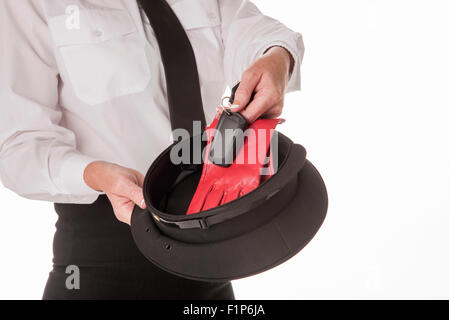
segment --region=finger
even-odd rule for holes
[[[239,189],[235,188],[236,189],[228,190],[226,191],[220,204],[221,205],[225,204],[234,200],[238,198],[239,196]]]
[[[264,118],[270,119],[274,119],[278,118],[282,115],[283,107],[283,98],[279,103],[275,105],[264,113],[262,116]]]
[[[253,69],[249,69],[243,73],[241,82],[235,94],[233,105],[231,107],[232,111],[238,112],[244,109],[248,104],[256,88],[256,87],[260,80],[262,73],[258,72]]]
[[[130,180],[124,184],[122,192],[123,192],[123,195],[129,199],[137,205],[142,209],[145,209],[146,207],[144,199],[143,194],[142,188]]]
[[[282,112],[267,112],[269,113],[264,113],[262,116],[263,118],[268,119],[275,119],[279,118],[282,114]]]
[[[119,221],[120,221],[129,225],[131,224],[131,219],[132,213],[134,209],[135,204],[131,201],[126,202],[128,203],[123,204],[121,208],[120,207],[120,212],[117,214],[116,215]]]
[[[241,197],[256,189],[258,187],[256,186],[244,186],[246,187],[242,187],[241,191],[240,189],[239,197]]]
[[[263,96],[257,96],[256,94],[256,97],[244,110],[240,112],[243,117],[247,119],[247,121],[251,123],[253,122],[262,116],[270,106],[268,100]]]
[[[130,200],[122,196],[118,196],[113,194],[107,194],[107,196],[113,208],[114,213],[117,219],[122,222],[125,223],[130,224],[132,212],[134,208],[135,204]]]
[[[208,210],[216,207],[219,206],[220,203],[223,197],[223,190],[212,189],[208,194],[206,200],[202,209],[202,211]]]
[[[210,186],[200,185],[197,189],[190,203],[189,207],[187,211],[187,215],[188,215],[200,212],[202,208],[203,207],[208,193],[208,189],[212,188]]]
[[[245,108],[241,113],[248,121],[252,123],[263,115],[268,111],[275,107],[278,108],[280,103],[281,103],[282,99],[275,89],[271,89],[267,90],[262,90],[257,93],[254,100]]]

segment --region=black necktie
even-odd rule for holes
[[[195,57],[191,44],[185,31],[175,14],[165,0],[140,0],[141,5],[145,12],[150,22],[157,39],[165,71],[170,118],[172,130],[180,128],[187,130],[192,135],[193,121],[200,121],[202,130],[205,128],[205,118],[202,103],[198,72]]]

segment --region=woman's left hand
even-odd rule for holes
[[[270,118],[276,118],[280,116],[282,112],[285,93],[289,78],[294,62],[293,58],[287,50],[281,47],[272,47],[249,68],[243,73],[241,81],[235,95],[234,103],[231,107],[232,111],[241,113],[249,122],[253,122],[261,117]],[[253,93],[255,94],[253,101],[247,106]]]

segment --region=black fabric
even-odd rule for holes
[[[295,255],[311,240],[318,231],[325,218],[328,204],[326,188],[320,174],[310,162],[306,161],[301,171],[295,177],[297,188],[293,191],[297,194],[289,201],[279,200],[278,205],[272,203],[262,206],[256,211],[246,213],[241,216],[241,224],[251,226],[257,214],[264,215],[275,210],[277,215],[270,220],[255,229],[225,240],[200,243],[194,243],[176,240],[171,231],[170,236],[158,227],[148,211],[135,207],[132,217],[133,236],[140,249],[149,260],[165,270],[174,274],[191,279],[221,282],[254,275],[279,265]],[[213,226],[209,230],[211,234],[215,232],[224,232],[223,228],[231,228],[224,222]],[[199,230],[207,237],[204,229],[183,230],[187,233]],[[236,225],[229,221],[232,228]],[[224,230],[228,233],[233,230]]]
[[[232,286],[229,282],[217,283],[202,282],[190,280],[176,276],[160,269],[147,260],[136,247],[130,231],[130,227],[118,221],[115,217],[111,205],[106,196],[102,195],[92,204],[88,205],[66,204],[55,204],[55,209],[58,215],[57,228],[54,239],[54,266],[49,276],[43,298],[48,299],[234,299]],[[77,265],[80,269],[80,290],[68,290],[65,285],[68,276],[65,272],[68,265]]]
[[[192,136],[192,121],[201,121],[202,131],[205,127],[205,118],[203,109],[199,79],[195,57],[191,44],[185,31],[175,14],[165,0],[140,0],[141,5],[148,17],[158,42],[159,47],[161,54],[165,72],[167,87],[167,92],[172,130],[180,128],[187,130]]]

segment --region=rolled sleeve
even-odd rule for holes
[[[301,83],[300,68],[304,53],[304,45],[301,33],[294,32],[278,21],[262,14],[256,6],[251,2],[246,0],[234,1],[220,1],[219,0],[222,17],[222,36],[225,49],[224,60],[225,75],[227,83],[231,86],[239,81],[244,71],[269,48],[273,46],[279,46],[284,48],[289,51],[295,62],[288,86],[287,91],[301,90]]]

